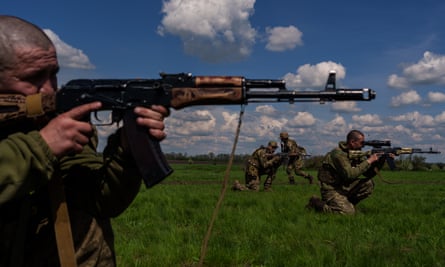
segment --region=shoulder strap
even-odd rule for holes
[[[49,182],[48,186],[49,194],[51,205],[52,216],[54,224],[54,228],[56,240],[60,263],[60,267],[76,267],[77,265],[75,254],[74,245],[71,228],[69,215],[66,201],[64,188],[62,178],[59,172],[57,170]]]

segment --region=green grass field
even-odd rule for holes
[[[358,205],[358,214],[351,216],[314,213],[304,208],[310,196],[319,192],[317,185],[310,185],[300,176],[297,185],[288,185],[284,170],[280,169],[273,185],[273,192],[235,192],[228,189],[212,230],[204,260],[204,266],[377,266],[445,266],[445,172],[382,172],[383,178],[375,177],[376,186],[374,194]],[[162,183],[150,189],[143,188],[129,209],[113,221],[115,231],[118,266],[198,266],[201,255],[201,247],[222,188],[226,165],[185,165],[176,164],[174,173]],[[230,185],[236,179],[244,182],[242,166],[233,166],[230,175]],[[308,171],[315,176],[316,171]]]

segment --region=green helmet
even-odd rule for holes
[[[270,146],[274,148],[277,148],[278,147],[277,142],[273,141],[270,141],[268,144],[268,146]]]

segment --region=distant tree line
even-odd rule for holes
[[[191,163],[205,162],[208,163],[219,163],[219,164],[228,162],[230,158],[230,154],[215,154],[211,152],[207,154],[189,155],[186,153],[178,153],[172,152],[174,153],[165,153],[165,156],[167,160],[172,161],[177,161]],[[243,154],[239,155],[235,155],[233,159],[234,163],[241,163],[245,162],[250,155],[248,154]]]
[[[230,158],[230,154],[215,154],[211,152],[207,154],[189,155],[186,153],[165,153],[166,159],[172,162],[178,162],[191,164],[198,163],[203,163],[224,164],[228,162]],[[394,160],[398,170],[411,170],[415,171],[424,170],[445,170],[445,163],[430,163],[426,162],[426,157],[415,155],[401,155]],[[321,165],[323,156],[312,156],[305,159],[305,168],[311,170],[317,170]],[[237,164],[244,164],[250,155],[251,154],[239,154],[234,156],[233,162]],[[386,163],[383,169],[390,170]]]

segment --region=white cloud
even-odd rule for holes
[[[353,113],[361,111],[361,109],[357,107],[357,103],[354,101],[346,101],[342,102],[333,102],[332,105],[332,110],[335,111],[342,112]]]
[[[261,115],[258,123],[261,125],[261,128],[270,130],[273,129],[281,129],[283,126],[285,122],[287,122],[288,121],[282,118],[277,118],[263,115],[262,117]],[[264,135],[263,133],[262,135]]]
[[[444,111],[438,115],[435,116],[434,119],[438,124],[444,124],[445,122],[445,111]]]
[[[269,105],[260,105],[255,108],[256,113],[257,112],[263,114],[272,114],[276,112],[276,110],[273,106]]]
[[[424,54],[422,59],[417,63],[407,67],[403,70],[403,74],[411,80],[412,82],[424,84],[434,84],[438,83],[441,84],[445,84],[445,56],[432,53],[433,52],[426,51]]]
[[[279,52],[287,50],[292,50],[298,45],[303,45],[302,36],[302,32],[296,27],[291,25],[287,27],[275,27],[271,28],[271,27],[266,28],[267,40],[266,49],[273,51],[277,51]]]
[[[255,0],[209,0],[205,1],[197,0],[190,0],[186,1],[178,0],[170,0],[163,3],[162,12],[164,16],[161,23],[158,27],[158,33],[162,36],[167,33],[180,37],[183,43],[186,54],[197,56],[203,60],[209,62],[232,61],[237,61],[250,55],[253,44],[254,45],[257,32],[250,24],[249,18],[254,12],[254,6]]]
[[[328,137],[336,136],[340,133],[342,140],[349,130],[349,128],[346,121],[344,117],[337,115],[336,114],[335,118],[330,121],[325,123],[322,127],[320,135],[325,135]]]
[[[408,65],[402,70],[403,75],[399,75],[393,74],[389,76],[388,81],[388,86],[396,88],[406,88],[411,87],[414,85],[418,85],[445,84],[445,56],[443,55],[435,54],[429,51],[425,51],[422,58],[416,63]]]
[[[393,74],[389,76],[388,81],[387,83],[389,87],[396,88],[404,89],[409,87],[409,83],[407,79],[405,77],[401,77],[395,74]]]
[[[223,111],[222,114],[224,120],[224,124],[221,126],[221,130],[225,131],[229,130],[234,131],[234,129],[236,129],[238,125],[238,121],[239,115],[235,113],[231,113]]]
[[[171,126],[167,129],[169,129],[168,134],[179,135],[212,135],[215,129],[216,123],[216,119],[210,111],[206,110],[193,110],[191,111],[185,111],[175,112],[174,116],[171,116],[166,119],[166,123]]]
[[[429,92],[428,95],[428,100],[433,103],[440,103],[445,102],[445,93],[439,92]]]
[[[305,112],[297,112],[297,113],[293,118],[293,119],[289,121],[290,126],[295,127],[303,127],[312,126],[316,123],[316,119],[315,118],[311,113]]]
[[[287,124],[288,120],[284,117],[274,117],[258,114],[253,114],[254,117],[250,117],[244,120],[242,126],[242,131],[243,135],[248,136],[254,136],[257,138],[264,138],[268,139],[272,138],[276,138],[276,133],[280,131]]]
[[[434,118],[430,115],[424,115],[417,111],[413,111],[415,112],[411,112],[404,114],[390,117],[391,120],[399,122],[405,122],[410,124],[411,125],[416,128],[427,127],[434,127],[436,122]]]
[[[391,106],[396,107],[400,106],[405,105],[417,104],[421,102],[421,98],[419,94],[416,91],[412,90],[411,91],[403,93],[398,96],[392,97],[391,104]]]
[[[284,77],[286,84],[289,88],[306,88],[323,87],[326,83],[330,71],[332,70],[336,71],[336,75],[337,81],[344,78],[346,74],[345,68],[340,64],[330,61],[325,62],[321,62],[315,65],[306,64],[299,67],[297,70],[296,74],[292,73],[287,73]]]
[[[379,125],[383,123],[383,122],[377,114],[367,114],[363,115],[354,115],[352,116],[352,120],[361,124],[370,125]]]
[[[80,69],[94,69],[95,67],[90,61],[88,57],[84,54],[82,50],[73,47],[67,44],[59,38],[59,36],[49,29],[44,29],[44,31],[54,44],[57,52],[58,59],[60,66],[64,67]]]

